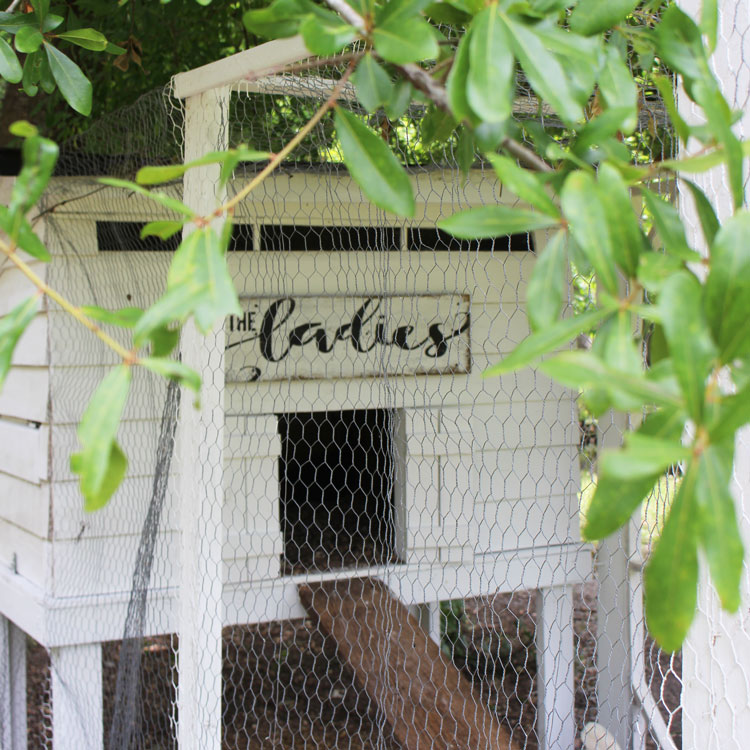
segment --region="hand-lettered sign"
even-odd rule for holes
[[[270,298],[241,298],[243,316],[229,316],[226,322],[226,381],[233,382],[370,377],[389,374],[422,374],[465,373],[470,371],[470,308],[468,296],[457,294],[435,295],[356,297],[335,297],[290,296]]]

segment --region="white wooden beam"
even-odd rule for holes
[[[26,634],[6,618],[0,615],[0,747],[4,750],[27,750],[26,683]]]
[[[176,98],[184,99],[198,95],[211,89],[229,85],[247,78],[251,74],[256,75],[263,71],[271,71],[278,67],[294,63],[311,56],[300,35],[289,38],[271,41],[186,72],[173,76],[173,91]]]
[[[572,586],[557,586],[538,590],[536,596],[537,708],[537,732],[540,750],[569,750],[575,746],[574,685],[574,644]]]
[[[101,645],[97,643],[51,649],[52,702],[53,750],[101,750],[103,746],[103,706]]]
[[[185,390],[182,395],[177,437],[177,454],[180,479],[181,555],[179,621],[179,686],[178,690],[179,744],[181,750],[221,750],[222,647],[221,634],[224,617],[222,594],[224,574],[222,555],[225,533],[223,525],[224,417],[224,356],[225,344],[224,321],[220,320],[206,336],[200,335],[192,319],[183,328],[180,342],[182,361],[201,374],[202,384],[199,408],[193,405],[194,395]],[[223,87],[192,96],[186,101],[186,162],[207,152],[227,148],[229,89]],[[203,215],[211,214],[221,196],[218,189],[219,165],[212,165],[188,171],[184,180],[184,202]]]

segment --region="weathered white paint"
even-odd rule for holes
[[[19,339],[14,349],[13,360],[13,365],[38,366],[45,366],[49,364],[49,348],[47,336],[48,332],[48,318],[46,313],[40,313],[31,321]]]
[[[38,483],[48,478],[49,430],[45,425],[40,426],[0,417],[0,472],[34,483]]]
[[[48,422],[49,379],[49,370],[45,367],[23,367],[13,365],[10,370],[0,391],[0,417],[13,417],[31,422],[44,423]]]
[[[574,644],[572,588],[568,586],[542,587],[536,593],[537,713],[537,733],[540,739],[540,750],[569,750],[575,746],[575,732],[574,698],[575,694],[574,669]]]
[[[226,530],[223,523],[225,337],[223,320],[204,338],[191,320],[183,327],[180,344],[182,361],[202,375],[201,404],[196,409],[191,405],[192,395],[183,388],[178,428],[176,454],[180,475],[181,530],[180,579],[178,724],[179,747],[185,750],[217,750],[221,747],[222,647],[221,630],[224,619],[222,595],[223,570],[222,555]],[[195,159],[207,152],[227,148],[228,89],[218,89],[188,98],[185,104],[185,161]],[[195,210],[207,216],[221,197],[205,187],[218,184],[219,166],[213,165],[189,171],[184,178],[184,202]],[[196,227],[186,227],[186,233]]]
[[[226,86],[255,73],[296,62],[311,55],[300,36],[295,36],[287,39],[274,40],[225,58],[177,75],[173,79],[173,89],[176,97],[186,99],[219,87]]]
[[[12,524],[40,538],[47,538],[49,532],[50,486],[48,482],[37,483],[29,482],[6,473],[0,472],[0,517]]]
[[[8,619],[0,615],[0,747],[4,750],[27,750],[26,676],[26,635]]]
[[[52,719],[53,750],[101,750],[103,746],[103,714],[102,657],[100,644],[82,645],[55,647],[50,649],[53,712]]]
[[[36,293],[36,287],[17,267],[5,264],[0,271],[0,316],[4,315]],[[38,261],[30,261],[28,265],[41,280],[46,280],[48,264]],[[42,302],[42,310],[46,303]]]

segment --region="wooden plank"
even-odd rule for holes
[[[50,485],[45,482],[39,484],[26,481],[5,473],[0,472],[0,517],[38,537],[47,538],[49,530],[50,498]]]
[[[443,655],[439,647],[422,629],[403,603],[396,599],[379,580],[361,578],[300,585],[299,592],[302,603],[324,631],[335,639],[339,652],[353,670],[358,683],[378,706],[390,724],[396,738],[405,750],[475,750],[479,747],[489,750],[505,750],[518,747],[496,717],[473,695],[470,683]]]
[[[48,331],[48,318],[46,313],[40,313],[34,317],[18,341],[14,350],[13,359],[13,365],[34,366],[45,366],[49,364],[49,349],[47,337]]]
[[[0,418],[0,472],[8,474],[37,484],[48,477],[49,428],[45,426],[40,427]]]
[[[49,369],[45,367],[28,367],[12,366],[0,391],[0,417],[11,417],[38,423],[48,423],[49,383]]]
[[[48,580],[48,555],[50,548],[50,543],[26,530],[0,519],[0,538],[2,542],[0,546],[0,565],[15,572],[18,576],[40,587],[44,587]]]
[[[214,88],[224,86],[243,79],[250,74],[295,62],[311,56],[300,36],[271,41],[183,73],[173,76],[173,91],[175,96],[182,99],[200,94]]]
[[[0,271],[0,316],[5,315],[22,302],[36,293],[36,288],[19,269],[11,265],[4,265]],[[48,264],[38,261],[33,261],[28,264],[38,276],[46,281]],[[44,308],[45,301],[41,304]]]

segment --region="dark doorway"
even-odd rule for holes
[[[279,430],[282,445],[279,466],[280,494],[280,514],[284,543],[282,570],[285,574],[366,565],[376,565],[394,560],[393,463],[393,431],[394,413],[387,410],[353,410],[346,411],[279,414]]]

